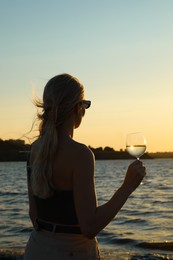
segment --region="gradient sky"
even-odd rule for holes
[[[0,82],[0,117],[1,121],[0,132],[0,139],[18,138],[29,130],[34,119],[36,111],[32,103],[32,90],[36,91],[37,95],[41,97],[43,88],[48,80],[54,75],[66,72],[78,77],[85,86],[85,98],[92,100],[92,106],[87,112],[81,127],[75,133],[75,139],[93,147],[110,146],[117,150],[125,148],[126,133],[139,131],[143,132],[147,140],[147,151],[151,152],[160,151],[173,151],[173,21],[173,0],[167,0],[90,0],[86,1],[82,0],[31,0],[27,1],[21,0],[0,0],[0,69],[1,73]]]

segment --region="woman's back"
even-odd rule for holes
[[[66,138],[60,140],[53,166],[53,171],[52,182],[54,186],[54,194],[47,198],[41,198],[34,195],[35,202],[37,214],[37,219],[39,219],[60,224],[73,225],[78,225],[78,221],[75,208],[74,196],[73,187],[73,176],[75,169],[75,164],[78,163],[78,154],[80,151],[80,147],[84,146],[70,139]],[[39,139],[33,145],[31,152],[31,175],[32,173],[32,162],[39,148]]]
[[[53,173],[52,180],[55,190],[73,190],[73,181],[75,169],[78,163],[79,163],[79,159],[81,154],[81,149],[86,149],[87,147],[86,146],[75,141],[70,138],[63,138],[59,140],[57,152],[55,158],[53,165]],[[31,152],[31,168],[32,166],[32,161],[33,161],[38,149],[39,149],[39,140],[38,140],[33,144]]]

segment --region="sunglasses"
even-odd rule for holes
[[[79,103],[81,104],[83,108],[88,109],[91,105],[91,101],[87,100],[81,100]]]

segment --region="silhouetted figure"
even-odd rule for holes
[[[104,205],[98,206],[95,190],[94,177],[95,160],[92,151],[85,145],[77,142],[73,140],[73,130],[79,127],[86,111],[90,106],[91,102],[84,99],[84,86],[74,77],[67,74],[61,74],[50,79],[45,87],[42,102],[36,102],[37,106],[43,109],[41,114],[37,116],[41,120],[40,127],[40,133],[38,139],[33,143],[28,164],[28,182],[29,204],[29,214],[34,228],[27,245],[24,260],[42,260],[67,259],[94,260],[99,259],[99,252],[96,238],[94,237],[113,219],[124,204],[132,192],[138,187],[146,173],[141,161],[137,160],[129,166],[122,185]]]

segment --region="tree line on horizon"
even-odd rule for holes
[[[0,161],[26,161],[27,157],[27,153],[28,154],[31,148],[31,144],[26,144],[24,140],[18,139],[15,140],[13,139],[6,140],[0,139]],[[89,147],[93,152],[95,156],[96,160],[100,160],[119,159],[129,159],[134,158],[125,151],[127,150],[120,149],[119,151],[115,151],[112,147],[107,146],[103,148],[103,147],[94,148],[90,146]],[[161,153],[163,152],[159,152],[155,153],[146,153],[141,157],[142,159],[163,158],[173,158],[173,152],[167,152]]]

